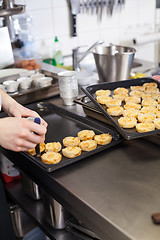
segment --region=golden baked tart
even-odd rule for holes
[[[28,153],[33,156],[36,155],[36,151],[35,148],[34,149],[30,149],[29,148]],[[40,152],[46,151],[45,150],[45,143],[43,142],[41,143],[40,144]]]
[[[102,133],[104,134],[96,135],[95,135],[94,139],[97,143],[97,144],[101,145],[105,145],[109,144],[112,140],[112,136],[108,133],[109,134]]]
[[[49,142],[51,143],[47,143],[45,147],[45,151],[47,152],[51,151],[55,152],[59,152],[62,148],[62,146],[60,142]]]
[[[128,96],[128,94],[126,93],[122,94],[119,94],[113,95],[113,99],[118,99],[122,101],[124,101]]]
[[[148,87],[145,89],[145,93],[150,94],[155,94],[159,93],[159,89],[158,88]]]
[[[158,104],[159,103],[155,100],[151,99],[143,99],[141,104],[143,105],[141,106],[155,106],[155,108]]]
[[[60,153],[52,152],[46,152],[48,153],[44,153],[41,157],[42,162],[48,164],[56,164],[60,162],[62,158],[62,155]]]
[[[62,150],[63,157],[64,156],[68,158],[74,158],[80,155],[81,155],[81,153],[82,151],[80,147],[67,147],[63,149]]]
[[[129,92],[127,88],[121,87],[119,87],[115,89],[114,92],[115,96],[117,94],[128,94],[128,92]]]
[[[66,147],[73,146],[76,147],[74,146],[79,146],[80,142],[80,139],[78,137],[68,136],[69,137],[65,137],[63,140],[63,145]]]
[[[119,106],[114,106],[116,107],[110,107],[107,109],[107,113],[112,116],[119,116],[123,114],[123,109],[124,111],[123,107]]]
[[[154,122],[156,129],[160,129],[160,118],[156,118],[154,121]]]
[[[133,117],[120,117],[118,120],[119,125],[123,128],[131,128],[135,127],[135,126],[137,123],[137,119]]]
[[[135,90],[133,91],[132,91],[128,94],[132,97],[134,96],[141,97],[142,97],[143,92],[141,91]]]
[[[96,149],[97,145],[97,142],[94,140],[84,140],[86,141],[82,141],[79,146],[82,150],[83,151],[90,151]]]
[[[126,117],[132,117],[137,118],[139,113],[140,113],[140,110],[136,109],[125,109],[123,112],[123,116]]]
[[[155,124],[153,123],[137,123],[136,126],[136,130],[140,133],[152,131],[156,130],[155,129]]]
[[[112,97],[104,96],[97,96],[96,99],[98,103],[102,104],[106,104],[106,102],[112,100]]]
[[[148,87],[157,88],[158,86],[159,85],[155,82],[151,82],[149,83],[145,83],[142,85],[146,88]]]
[[[110,96],[111,95],[111,91],[110,90],[106,90],[100,89],[102,90],[98,90],[95,92],[96,96]]]
[[[125,98],[125,102],[128,103],[126,102],[139,103],[141,102],[141,98],[136,96],[131,97],[130,95],[129,97]]]
[[[105,104],[108,108],[111,107],[120,106],[122,102],[120,99],[113,99],[111,100],[106,102]]]
[[[138,116],[138,122],[146,122],[151,123],[149,122],[154,122],[154,121],[156,117],[157,116],[153,113],[140,113]]]
[[[141,112],[144,113],[154,113],[158,112],[158,109],[156,107],[152,106],[145,106],[141,108]]]
[[[96,133],[92,130],[81,130],[83,131],[79,131],[78,134],[78,138],[82,141],[86,140],[90,140],[94,138],[95,134]]]
[[[141,109],[141,105],[137,103],[132,102],[128,102],[124,105],[124,109],[135,109],[140,110]]]
[[[160,111],[157,111],[156,113],[156,117],[159,118],[160,118]]]
[[[133,91],[140,91],[144,92],[145,90],[145,86],[130,86],[130,90]]]

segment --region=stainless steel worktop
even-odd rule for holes
[[[155,212],[160,212],[160,150],[159,146],[143,139],[126,141],[117,146],[87,158],[80,162],[74,164],[52,173],[48,173],[38,168],[33,170],[29,161],[23,161],[22,157],[15,153],[6,151],[7,156],[30,177],[58,201],[76,217],[82,221],[86,226],[97,234],[102,240],[155,240],[159,239],[160,233],[160,226],[154,225],[151,219],[151,214]],[[60,98],[55,98],[48,100],[52,103],[65,108],[70,111],[85,116],[82,109],[79,105],[64,107]]]

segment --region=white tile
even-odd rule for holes
[[[138,15],[138,22],[141,23],[153,23],[155,22],[156,8],[155,9],[156,4],[156,0],[147,0],[147,2],[146,0],[144,4],[144,1],[138,1],[137,11]]]
[[[62,7],[67,7],[69,5],[67,0],[51,0],[53,8]]]
[[[50,9],[45,9],[41,10],[34,10],[29,12],[29,13],[32,17],[33,21],[33,27],[34,35],[35,39],[38,39],[49,38],[53,36],[53,30],[52,17],[52,13]]]
[[[86,32],[88,33],[93,31],[97,31],[99,30],[98,27],[99,29],[99,24],[97,20],[97,16],[95,15],[93,15],[85,13],[83,14],[78,14],[77,17],[77,29],[79,34],[82,33]]]
[[[109,45],[110,43],[115,44],[119,44],[120,37],[120,33],[118,28],[113,28],[115,29],[106,29],[100,32],[100,36],[102,40],[103,39],[104,40],[106,45]]]
[[[53,9],[53,18],[52,18],[54,29],[54,35],[68,35],[69,37],[70,33],[70,18],[69,11],[67,7],[63,7],[65,8],[59,8]]]
[[[51,0],[44,0],[46,1],[42,0],[25,0],[26,4],[26,9],[29,10],[35,10],[42,9],[51,8],[52,4],[51,6]]]
[[[124,26],[137,24],[138,18],[137,8],[138,4],[137,6],[137,1],[135,0],[131,0],[129,1],[125,1],[125,5],[123,11],[121,11],[120,22],[121,27],[125,27]]]

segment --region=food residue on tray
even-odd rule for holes
[[[103,133],[98,135],[97,136],[93,130],[82,130],[78,132],[76,137],[70,136],[65,137],[62,141],[64,147],[62,150],[62,144],[59,142],[50,142],[45,144],[44,142],[40,144],[41,159],[43,163],[50,164],[55,164],[59,163],[62,159],[62,156],[69,158],[74,158],[81,155],[82,151],[90,151],[96,149],[98,145],[105,145],[109,144],[112,140],[112,136],[108,133]],[[35,157],[36,153],[35,149],[31,149],[27,152],[31,155]]]
[[[118,124],[123,128],[135,128],[137,132],[141,133],[150,131],[154,131],[156,129],[160,129],[160,93],[157,82],[151,82],[149,83],[145,83],[141,86],[132,86],[128,89],[124,87],[119,87],[113,90],[113,96],[111,96],[111,91],[107,90],[100,89],[95,92],[97,102],[100,104],[105,105],[107,113],[111,116],[118,117]],[[107,92],[105,96],[105,91]],[[109,92],[110,91],[110,95]]]

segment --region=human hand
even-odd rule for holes
[[[8,118],[4,118],[0,119],[0,145],[5,148],[11,150],[18,152],[19,151],[27,151],[30,149],[35,148],[36,145],[41,142],[44,142],[45,138],[45,135],[47,130],[45,125],[40,125],[24,118],[14,117],[6,117]],[[34,132],[38,134],[36,134],[32,133]]]

